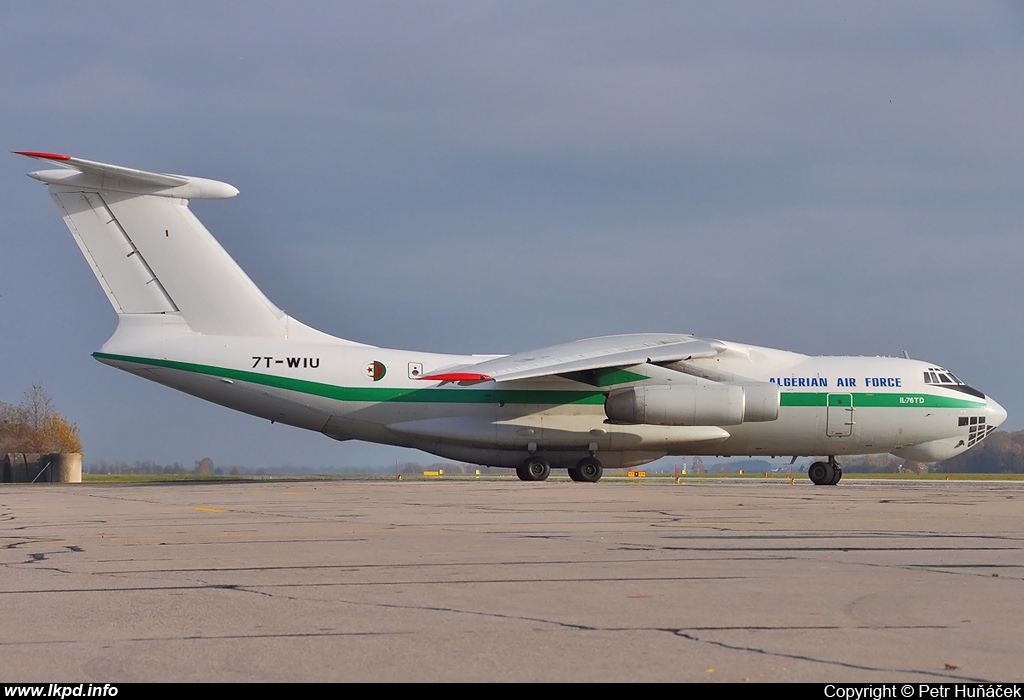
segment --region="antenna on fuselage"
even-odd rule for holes
[[[903,357],[906,359],[911,359],[909,354],[907,350],[903,349],[905,350],[902,350]]]

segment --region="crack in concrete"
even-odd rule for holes
[[[740,626],[673,628],[645,627],[604,627],[567,622],[545,618],[492,612],[476,611],[443,606],[422,606],[387,603],[373,603],[350,601],[340,601],[351,605],[450,613],[464,615],[544,624],[566,629],[590,632],[630,632],[645,631],[664,632],[700,644],[715,646],[732,651],[738,651],[799,661],[803,661],[858,670],[897,673],[914,673],[946,680],[958,680],[966,682],[986,682],[986,679],[940,673],[923,669],[878,667],[801,654],[780,652],[762,648],[727,643],[698,637],[694,632],[727,631],[751,632],[762,631],[811,630],[908,630],[950,629],[943,625],[858,625],[846,627],[836,626]]]
[[[948,681],[953,680],[968,682],[987,682],[987,679],[947,674],[922,669],[879,667],[853,663],[829,658],[822,658],[801,654],[779,652],[761,648],[726,643],[714,640],[702,639],[682,628],[663,630],[697,643],[715,646],[733,651],[740,651],[800,661],[806,661],[856,670],[895,673],[915,673]],[[917,626],[873,627],[857,626],[848,629],[921,629]],[[740,628],[747,630],[753,630],[758,628]],[[941,625],[933,628],[944,629]]]
[[[103,641],[107,645],[128,642],[204,641],[225,640],[270,639],[291,639],[333,637],[363,637],[405,635],[411,632],[332,632],[286,633],[203,635],[188,635],[153,637],[128,637],[120,639],[112,639]],[[57,640],[21,640],[14,642],[0,640],[0,647],[24,645],[78,644],[93,645],[93,641],[72,640],[61,639]]]
[[[735,576],[662,576],[664,577],[542,578],[500,579],[439,579],[402,581],[388,580],[261,584],[259,588],[291,588],[358,587],[462,585],[504,584],[559,583],[577,584],[585,583],[628,582],[628,583],[669,581],[676,582],[742,580],[749,577]],[[99,592],[110,593],[124,591],[150,591],[193,590],[225,588],[231,588],[236,585],[198,583],[194,584],[139,586],[59,588],[24,590],[0,590],[0,595],[70,593],[90,593]]]
[[[207,582],[200,582],[200,587],[206,589],[237,591],[238,592],[254,594],[270,598],[282,598],[288,600],[303,600],[298,597],[258,590],[253,587],[247,586],[243,584],[218,584]]]

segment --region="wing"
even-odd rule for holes
[[[504,382],[650,363],[666,363],[716,355],[718,351],[709,341],[690,335],[666,334],[628,334],[591,338],[514,354],[473,364],[466,364],[443,368],[419,378],[423,380],[446,381],[489,381]]]

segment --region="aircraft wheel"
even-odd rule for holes
[[[835,477],[835,471],[829,463],[825,462],[814,462],[808,469],[808,476],[815,485],[829,485]]]
[[[517,476],[524,481],[543,481],[547,479],[550,474],[550,465],[543,459],[536,457],[532,457],[527,459],[524,463],[517,468]]]
[[[568,469],[569,475],[573,481],[594,483],[598,481],[603,474],[603,467],[600,461],[594,457],[587,457],[580,460],[576,466]]]
[[[838,484],[842,477],[842,470],[837,464],[834,468],[834,474],[832,479],[828,483],[828,485],[834,485]]]

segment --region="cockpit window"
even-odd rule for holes
[[[956,390],[976,397],[980,399],[985,399],[985,395],[981,392],[967,385],[952,373],[940,367],[930,367],[928,370],[923,372],[924,379],[924,383],[928,385],[937,386]]]
[[[930,368],[924,374],[924,380],[926,384],[930,384],[952,386],[962,386],[965,384],[952,373],[940,368]]]

